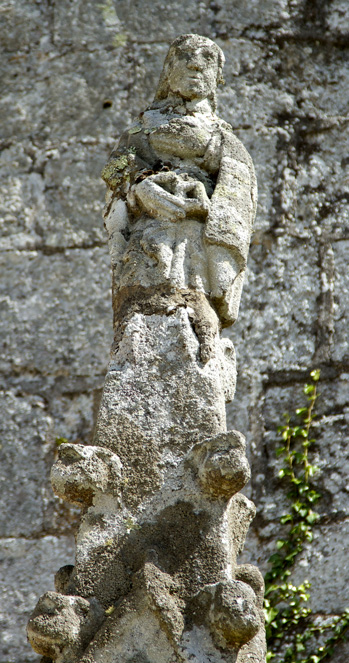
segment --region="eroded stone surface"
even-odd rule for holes
[[[59,459],[54,465],[51,472],[51,484],[56,494],[68,501],[78,505],[91,505],[96,492],[109,493],[116,495],[120,492],[121,474],[122,466],[119,457],[105,449],[94,446],[85,446],[77,444],[72,445],[64,442],[58,450]]]
[[[54,592],[46,592],[39,600],[29,620],[27,630],[29,642],[36,651],[46,657],[65,663],[79,659],[89,641],[104,619],[103,611],[96,602],[90,602],[78,596],[67,596]]]

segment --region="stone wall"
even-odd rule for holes
[[[109,259],[101,217],[105,187],[98,176],[118,135],[150,101],[170,41],[181,32],[197,32],[216,40],[226,53],[225,86],[219,93],[219,115],[230,123],[253,157],[259,182],[259,206],[238,324],[226,332],[235,342],[239,363],[237,394],[228,414],[230,426],[248,434],[253,478],[248,490],[258,509],[243,559],[264,568],[279,529],[278,519],[284,507],[284,494],[278,482],[275,457],[276,431],[285,410],[293,411],[310,368],[322,368],[316,452],[321,471],[315,482],[323,496],[319,506],[323,515],[315,531],[315,540],[296,565],[295,580],[312,580],[312,608],[322,614],[338,614],[349,602],[349,564],[344,542],[349,542],[349,490],[344,468],[349,455],[345,447],[349,424],[349,365],[346,312],[349,308],[348,255],[349,138],[348,127],[349,57],[349,10],[346,0],[223,0],[207,1],[113,0],[4,0],[0,10],[2,54],[0,61],[2,137],[1,142],[1,386],[1,484],[0,537],[2,579],[5,595],[0,611],[0,663],[28,663],[39,659],[26,643],[25,623],[39,595],[53,587],[53,573],[63,564],[73,562],[73,532],[80,514],[53,496],[48,477],[55,453],[57,436],[76,442],[89,442],[106,370],[112,333]],[[332,663],[345,663],[349,654],[342,646],[332,656]]]

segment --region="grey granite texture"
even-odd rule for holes
[[[198,32],[216,40],[226,53],[225,86],[219,93],[219,115],[229,122],[252,155],[259,183],[259,205],[238,322],[229,333],[238,353],[238,384],[234,404],[230,407],[228,427],[240,429],[249,440],[253,482],[248,491],[259,511],[250,531],[244,561],[265,562],[279,529],[277,521],[281,492],[275,477],[275,431],[285,410],[292,410],[311,367],[322,368],[318,453],[321,458],[318,484],[324,496],[319,505],[325,515],[316,527],[316,563],[311,565],[315,610],[334,613],[343,607],[346,597],[342,576],[335,569],[344,567],[348,537],[344,525],[348,509],[344,456],[349,396],[348,332],[348,258],[349,246],[348,167],[349,15],[346,1],[266,0],[251,4],[241,0],[192,3],[177,0],[168,7],[148,0],[130,5],[121,1],[91,2],[5,0],[0,13],[1,45],[1,224],[1,387],[6,393],[3,409],[7,419],[0,452],[9,491],[1,491],[1,514],[6,514],[3,537],[13,537],[2,558],[3,576],[10,584],[5,614],[14,615],[13,603],[22,607],[2,638],[0,659],[2,663],[27,663],[38,659],[25,642],[24,624],[40,593],[50,588],[49,578],[71,557],[65,555],[67,533],[76,525],[76,514],[52,495],[48,477],[57,436],[88,443],[106,370],[112,332],[110,300],[109,258],[101,218],[105,186],[98,177],[114,143],[141,108],[149,104],[169,42],[180,32]],[[330,663],[345,663],[349,654],[338,649]],[[44,550],[37,558],[23,552],[23,537],[28,548]],[[7,569],[15,555],[19,570],[10,577]],[[307,576],[308,566],[297,565],[297,579]],[[44,549],[49,536],[54,537],[50,555]],[[325,562],[324,551],[331,554],[331,564]]]

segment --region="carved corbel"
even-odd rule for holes
[[[40,598],[28,622],[27,631],[29,642],[36,652],[53,660],[57,663],[70,663],[82,655],[83,651],[105,619],[105,614],[98,602],[93,599],[88,600],[79,596],[67,596],[56,592],[48,591]]]
[[[260,617],[257,605],[257,598],[252,588],[244,582],[233,580],[227,580],[210,585],[206,585],[193,599],[190,607],[193,618],[198,624],[205,623],[209,626],[215,644],[224,649],[238,648],[250,641],[257,633],[260,626]]]
[[[118,456],[105,448],[93,446],[65,443],[59,446],[58,459],[51,469],[51,481],[54,492],[63,499],[74,504],[88,506],[92,505],[96,493],[110,493],[117,496],[120,492],[122,464]]]
[[[250,468],[245,453],[245,438],[239,431],[231,431],[219,434],[195,445],[191,452],[191,460],[198,481],[203,491],[214,498],[219,499],[229,499],[244,487],[250,478]]]

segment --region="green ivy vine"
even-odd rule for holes
[[[312,484],[312,479],[319,469],[311,462],[309,451],[315,442],[311,435],[315,415],[315,408],[318,397],[318,382],[320,378],[320,370],[315,370],[310,373],[311,381],[304,386],[303,392],[307,399],[306,406],[297,408],[295,412],[297,422],[294,426],[288,413],[284,424],[277,429],[283,443],[276,450],[276,456],[282,459],[282,467],[279,472],[279,477],[288,488],[287,497],[290,503],[289,512],[280,518],[280,525],[289,527],[286,536],[276,541],[276,552],[269,558],[270,568],[265,577],[265,596],[264,607],[268,648],[267,663],[274,659],[274,663],[319,663],[328,659],[338,641],[345,639],[349,625],[349,608],[343,614],[322,622],[315,623],[312,611],[306,604],[310,596],[310,584],[307,580],[296,586],[290,582],[290,575],[296,559],[306,543],[313,540],[313,528],[320,516],[314,508],[321,497]]]

